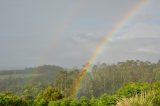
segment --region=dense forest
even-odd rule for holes
[[[92,69],[88,71],[81,82],[81,85],[77,93],[76,97],[71,97],[71,89],[74,82],[77,77],[81,72],[81,69],[75,68],[68,69],[58,66],[52,65],[48,65],[40,66],[33,68],[27,68],[23,70],[5,70],[0,71],[0,106],[48,106],[46,105],[53,106],[110,106],[114,105],[121,106],[145,106],[160,106],[160,61],[153,63],[148,61],[132,60],[127,60],[127,61],[114,64],[98,63],[100,64],[93,65]],[[142,99],[144,103],[143,105],[138,105],[138,101]],[[134,105],[132,104],[137,103]]]

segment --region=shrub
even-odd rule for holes
[[[60,105],[61,106],[70,106],[70,104],[72,100],[72,99],[65,98],[67,99],[62,99]]]
[[[130,83],[128,84],[127,84],[122,87],[117,91],[117,95],[121,97],[129,97],[133,96],[137,94],[139,94],[143,91],[146,91],[150,89],[150,85],[147,83]]]
[[[17,96],[11,95],[13,94],[4,93],[0,93],[0,106],[29,106],[30,105],[29,102],[28,102],[24,100],[23,100]]]
[[[99,98],[98,102],[98,106],[112,106],[116,104],[117,98],[114,96],[109,95],[105,94],[104,94]]]
[[[58,101],[50,101],[48,104],[48,106],[62,106],[60,105],[61,101],[56,100]]]
[[[51,101],[53,101],[58,100],[63,98],[63,96],[59,90],[58,89],[51,86],[49,86],[49,87],[44,90],[45,91],[40,92],[38,96],[37,96],[35,100],[35,104],[37,104],[39,106],[47,106],[47,104]]]
[[[84,97],[81,97],[79,101],[80,101],[81,105],[82,106],[90,106],[90,102],[87,98],[83,96]]]
[[[81,104],[79,100],[73,99],[70,104],[70,106],[81,106]]]
[[[92,98],[91,97],[90,104],[92,106],[98,106],[98,99]]]

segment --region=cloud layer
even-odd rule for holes
[[[81,66],[85,63],[94,51],[95,47],[102,39],[114,26],[121,18],[128,14],[132,7],[137,4],[140,0],[127,1],[129,0],[103,0],[99,1],[95,0],[70,1],[61,0],[63,1],[52,1],[36,0],[34,1],[30,0],[24,1],[26,0],[15,0],[13,1],[0,1],[0,15],[1,13],[0,22],[0,70],[4,67],[26,67],[45,64],[54,64],[64,66],[66,67]],[[156,0],[154,1],[150,1],[148,5],[143,9],[125,26],[115,35],[110,40],[98,56],[95,62],[102,62],[113,63],[119,61],[123,61],[129,59],[140,59],[144,60],[157,61],[160,57],[159,52],[160,54],[159,44],[160,46],[160,12],[157,10],[160,10],[160,1]]]

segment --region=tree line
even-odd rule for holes
[[[71,102],[79,103],[81,100],[88,101],[90,105],[94,101],[98,101],[104,98],[108,98],[107,100],[111,100],[115,101],[114,104],[117,103],[117,98],[115,95],[115,93],[117,97],[117,91],[118,92],[121,92],[120,88],[127,89],[129,88],[123,88],[126,84],[131,83],[136,83],[141,85],[136,85],[129,91],[126,90],[125,92],[132,92],[132,90],[137,93],[138,92],[132,89],[142,89],[141,82],[144,87],[149,85],[152,87],[154,83],[160,80],[160,61],[153,63],[148,61],[132,60],[128,60],[124,62],[119,62],[115,64],[111,64],[101,63],[94,65],[90,71],[88,71],[81,82],[81,84],[76,96],[77,99],[70,98],[71,94],[70,94],[72,86],[76,78],[80,73],[82,69],[76,68],[66,69],[58,66],[52,65],[46,65],[33,68],[29,68],[22,70],[15,70],[12,72],[11,70],[7,71],[1,71],[0,74],[1,78],[0,79],[0,87],[1,95],[0,102],[6,96],[10,98],[14,97],[16,101],[26,103],[26,104],[31,103],[31,104],[40,103],[39,105],[44,105],[45,106],[49,104],[57,104],[65,101],[70,103]],[[124,92],[122,95],[128,98],[131,96],[126,96]],[[57,94],[58,99],[53,99]],[[47,99],[42,98],[43,96],[48,97]],[[132,87],[135,84],[131,84]],[[83,106],[89,106],[88,104]],[[62,106],[60,105],[54,105],[57,106]],[[94,105],[97,106],[102,106],[100,105]],[[70,106],[69,104],[65,106]],[[119,97],[120,93],[118,93]],[[156,92],[158,91],[153,91]],[[56,101],[59,100],[61,101]],[[66,105],[61,105],[64,106]],[[74,105],[77,106],[79,105]],[[110,105],[105,105],[108,106]]]

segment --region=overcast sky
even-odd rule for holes
[[[63,66],[65,67],[82,66],[87,60],[92,53],[96,45],[106,33],[112,29],[116,23],[130,11],[133,6],[137,4],[141,0],[0,0],[0,69],[9,68],[15,68],[35,66],[39,65],[48,64],[53,64]],[[117,33],[105,46],[103,50],[97,57],[96,62],[116,63],[118,61],[124,61],[128,59],[134,59],[147,60],[155,62],[160,59],[160,0],[150,0],[148,4],[143,8],[130,20],[128,24]]]

